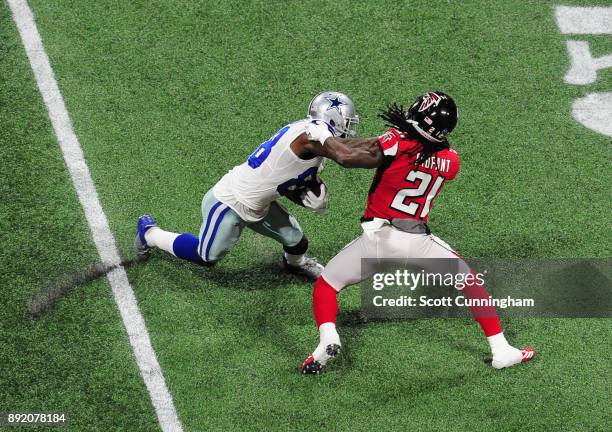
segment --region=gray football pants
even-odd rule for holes
[[[211,189],[205,195],[202,201],[202,223],[199,234],[198,253],[203,260],[211,263],[220,260],[237,242],[244,228],[247,227],[258,233],[271,238],[287,247],[296,246],[302,239],[304,234],[297,220],[281,205],[275,201],[270,206],[269,212],[263,220],[253,223],[246,222],[231,208],[217,199]]]

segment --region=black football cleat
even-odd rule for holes
[[[324,366],[318,361],[314,360],[314,358],[311,354],[304,362],[301,367],[301,374],[309,374],[316,375],[320,374]]]
[[[331,359],[338,355],[340,351],[341,346],[337,344],[329,344],[325,349],[325,353],[320,360],[316,360],[314,356],[315,355],[311,355],[305,360],[300,369],[302,374],[312,374],[317,375],[321,373],[325,367],[326,363]]]

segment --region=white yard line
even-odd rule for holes
[[[565,6],[555,6],[555,14],[559,28],[563,34],[612,34],[612,7],[587,7]]]
[[[19,31],[37,83],[45,103],[66,164],[83,209],[97,249],[103,263],[108,264],[119,264],[120,257],[106,216],[102,208],[79,142],[74,130],[62,96],[34,20],[32,12],[26,0],[7,0],[12,12],[14,21]],[[146,326],[124,268],[120,267],[108,274],[108,278],[142,377],[147,388],[162,431],[182,431],[182,427],[150,340]]]

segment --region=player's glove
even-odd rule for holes
[[[333,127],[321,120],[313,120],[305,126],[305,131],[307,135],[309,140],[313,141],[317,141],[323,144],[328,137],[334,136],[334,131]]]
[[[328,207],[329,197],[326,186],[321,180],[320,186],[320,190],[318,194],[311,189],[307,189],[302,196],[302,202],[305,207],[313,210],[317,214],[321,215],[325,212]]]

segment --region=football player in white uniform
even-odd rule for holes
[[[303,275],[314,280],[322,273],[323,266],[307,255],[308,241],[296,219],[276,199],[284,195],[299,204],[321,214],[327,209],[328,191],[318,174],[327,156],[346,167],[358,167],[360,158],[370,158],[369,150],[358,145],[362,140],[353,139],[359,119],[354,104],[347,95],[337,92],[322,92],[314,97],[309,105],[308,118],[288,124],[254,150],[244,163],[233,168],[206,193],[202,201],[202,223],[197,237],[188,233],[173,233],[161,229],[150,215],[143,215],[138,219],[135,245],[136,253],[147,254],[154,246],[181,258],[202,265],[214,265],[237,243],[243,229],[247,227],[282,244],[284,252],[281,263],[283,268],[289,272]],[[349,138],[344,140],[335,140],[325,147],[317,144],[326,137]]]

